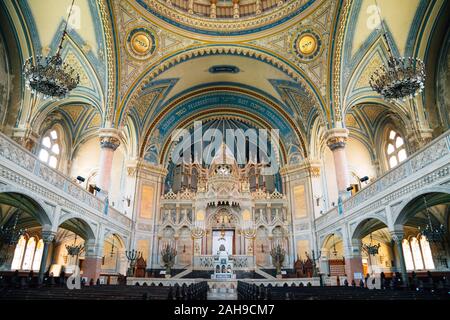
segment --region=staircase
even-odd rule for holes
[[[269,274],[262,270],[257,266],[255,269],[255,273],[258,274],[266,279],[271,280],[276,280],[276,277],[273,276]]]
[[[172,277],[172,279],[180,279],[184,277],[185,275],[189,274],[193,271],[192,266],[186,266],[186,270],[185,270],[180,273],[179,273]]]

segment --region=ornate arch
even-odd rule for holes
[[[188,125],[194,115],[196,118],[205,116],[205,114],[230,113],[262,123],[268,123],[268,128],[280,129],[280,140],[286,145],[288,145],[286,136],[299,146],[302,158],[307,158],[307,150],[304,136],[284,109],[281,103],[273,100],[274,99],[252,90],[227,86],[214,86],[212,89],[207,87],[196,90],[190,89],[171,100],[155,117],[153,123],[151,123],[144,137],[144,144],[142,144],[140,151],[140,157],[144,157],[147,148],[150,144],[150,136],[155,137],[154,133],[157,131],[158,140],[165,149],[161,151],[159,159],[161,164],[164,160],[164,156],[168,150],[170,135],[177,126]],[[228,98],[228,103],[223,100]],[[265,121],[262,119],[269,119]]]
[[[168,56],[150,66],[135,82],[124,96],[120,106],[116,112],[116,123],[117,127],[122,127],[128,111],[135,103],[141,92],[146,85],[158,77],[159,75],[182,62],[201,57],[212,55],[234,55],[246,57],[257,60],[270,65],[278,69],[307,89],[306,91],[311,93],[311,97],[315,100],[322,110],[327,110],[325,101],[313,81],[297,66],[273,52],[267,52],[259,48],[247,45],[213,45],[209,44],[201,47],[196,47],[177,54]]]

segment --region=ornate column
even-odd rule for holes
[[[90,239],[85,242],[85,258],[83,266],[83,277],[86,277],[88,280],[88,284],[92,278],[95,283],[100,276],[102,263],[104,238],[100,238],[96,240],[94,239]]]
[[[237,19],[240,18],[240,11],[239,4],[239,0],[233,0],[233,18]]]
[[[217,16],[217,0],[210,0],[211,5],[210,6],[210,18],[216,18]]]
[[[345,249],[344,247],[345,255],[345,270],[348,280],[351,284],[352,280],[358,281],[355,276],[356,274],[360,275],[364,278],[362,262],[361,249],[361,239],[346,239],[347,236],[344,236],[344,241]]]
[[[46,230],[42,230],[42,234],[41,234],[44,244],[42,258],[39,271],[39,283],[42,284],[44,279],[44,275],[47,269],[47,262],[48,258],[49,246],[53,241],[56,235],[56,233],[51,231]]]
[[[402,275],[403,283],[408,286],[409,281],[404,256],[402,244],[402,242],[404,238],[404,232],[405,231],[401,230],[390,231],[393,242],[394,241],[400,266],[400,270]]]
[[[350,186],[348,168],[347,158],[345,149],[349,133],[348,129],[342,128],[336,128],[330,130],[326,132],[326,137],[327,144],[333,154],[336,174],[336,178],[339,194],[341,196],[346,197],[349,193],[345,190]]]
[[[194,12],[194,0],[188,0],[188,12],[189,14],[193,14]]]
[[[255,6],[256,6],[255,14],[258,15],[260,15],[262,12],[261,0],[256,0]]]
[[[100,189],[106,193],[109,191],[114,153],[120,145],[120,142],[118,132],[116,129],[100,129],[100,140],[101,150],[99,170],[99,174],[97,180],[97,185]]]

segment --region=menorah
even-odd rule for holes
[[[253,239],[256,237],[257,231],[256,225],[255,225],[253,221],[249,221],[251,222],[245,222],[241,230],[242,233],[246,239]]]
[[[274,246],[271,251],[270,254],[272,258],[273,265],[275,266],[277,275],[281,275],[281,269],[283,265],[285,259],[286,253],[285,249],[279,244],[275,246]]]
[[[133,249],[133,250],[125,252],[129,263],[130,263],[130,267],[129,267],[127,272],[127,276],[132,277],[134,276],[136,261],[142,257],[142,252],[137,251]]]
[[[193,239],[201,239],[206,235],[206,231],[204,223],[205,222],[197,221],[191,230],[191,235]]]
[[[168,244],[165,245],[161,251],[161,256],[164,266],[166,270],[166,276],[170,277],[171,272],[171,268],[174,266],[175,262],[175,257],[177,256],[177,252],[175,248],[175,247],[168,243]]]

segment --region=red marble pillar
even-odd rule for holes
[[[111,178],[114,153],[119,146],[120,142],[117,132],[113,129],[103,129],[100,134],[100,139],[101,149],[99,169],[99,173],[97,181],[97,186],[103,191],[107,193],[109,191]]]
[[[326,135],[327,144],[333,154],[335,167],[337,187],[338,187],[339,195],[344,195],[347,193],[347,189],[350,185],[346,152],[346,144],[348,136],[348,130],[336,128],[328,131]]]
[[[354,277],[356,272],[357,273],[361,274],[364,279],[362,260],[361,256],[355,256],[357,257],[347,258],[345,260],[345,270],[349,284],[350,286],[353,279],[354,280],[355,279],[356,285],[359,285],[359,280],[358,278],[357,281]]]
[[[94,257],[86,257],[83,264],[83,272],[82,277],[86,277],[87,279],[87,284],[92,278],[95,284],[98,278],[99,279],[101,271],[102,262],[102,258]]]

